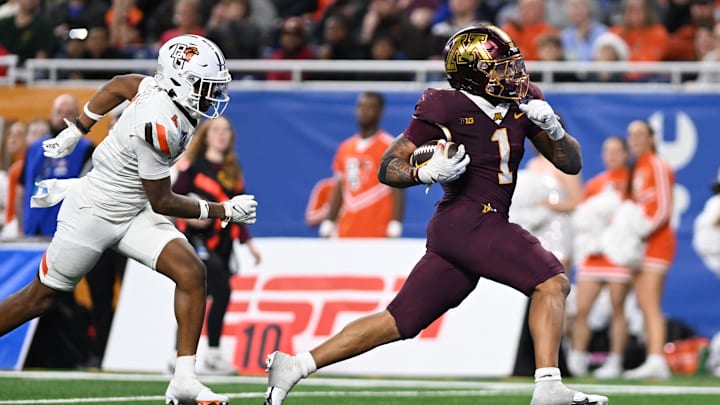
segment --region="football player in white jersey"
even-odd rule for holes
[[[189,143],[198,120],[220,116],[229,101],[227,86],[231,79],[222,52],[214,43],[200,36],[183,35],[166,42],[159,51],[157,71],[154,78],[133,74],[114,77],[100,88],[85,105],[81,114],[59,135],[43,144],[45,155],[54,158],[66,157],[92,125],[125,99],[132,100],[114,127],[93,153],[93,168],[86,177],[69,181],[47,180],[39,183],[48,193],[32,197],[35,206],[49,206],[65,199],[58,216],[58,228],[39,266],[38,278],[0,303],[0,336],[51,308],[60,292],[73,290],[77,283],[92,267],[105,249],[111,248],[152,268],[175,282],[175,313],[178,325],[176,371],[166,391],[166,403],[228,404],[228,397],[216,394],[199,382],[194,372],[196,351],[204,317],[206,298],[204,265],[186,239],[165,216],[188,218],[218,218],[228,222],[255,223],[257,203],[252,195],[239,195],[221,203],[209,202],[175,194],[171,191],[170,168],[180,157]]]

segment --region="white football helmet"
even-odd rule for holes
[[[232,78],[226,67],[226,60],[221,50],[215,43],[201,36],[188,34],[175,37],[163,44],[159,50],[157,70],[155,76],[157,83],[165,90],[194,117],[216,118],[222,114],[227,106],[229,99],[227,87]]]

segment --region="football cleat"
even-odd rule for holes
[[[302,373],[295,357],[281,352],[276,351],[268,356],[266,363],[266,371],[268,374],[268,387],[265,396],[264,405],[280,405],[283,401],[289,392],[302,377]]]
[[[203,362],[203,367],[198,369],[198,374],[213,375],[233,375],[237,374],[237,371],[231,363],[224,359],[220,353],[212,354],[208,353]]]
[[[621,376],[623,371],[622,364],[619,358],[615,359],[608,358],[603,365],[594,371],[593,376],[599,379],[606,379],[617,378]]]
[[[224,395],[216,394],[195,378],[179,378],[175,377],[171,381],[165,393],[165,403],[175,405],[229,405],[229,398]]]
[[[567,359],[567,366],[569,371],[572,376],[576,377],[580,377],[586,375],[588,371],[589,361],[589,356],[588,352],[572,350],[568,352]]]
[[[608,405],[609,401],[607,397],[600,395],[591,395],[569,389],[559,381],[551,384],[545,383],[536,384],[532,399],[530,405]]]
[[[648,359],[640,366],[634,369],[623,372],[623,378],[628,379],[669,379],[672,374],[665,360],[655,361]]]

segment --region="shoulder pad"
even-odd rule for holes
[[[451,89],[427,88],[419,99],[415,107],[414,118],[420,119],[426,121],[443,124],[446,123],[447,119],[446,107],[449,102],[451,103],[453,98],[457,95],[457,90]]]
[[[143,130],[143,134],[145,141],[151,145],[155,149],[169,156],[174,159],[180,155],[185,149],[191,134],[186,131],[181,131],[174,125],[170,123],[166,123],[159,121],[149,121],[144,123]]]

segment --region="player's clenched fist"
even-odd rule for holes
[[[56,159],[68,156],[74,149],[77,144],[84,134],[76,125],[64,117],[67,127],[63,130],[54,138],[43,141],[42,145],[44,156]]]
[[[529,119],[539,127],[545,131],[551,139],[556,141],[564,137],[565,132],[560,123],[557,116],[551,106],[545,100],[533,99],[527,103],[519,104],[519,109],[527,114],[528,119]]]
[[[225,211],[225,216],[224,223],[232,222],[247,224],[252,224],[256,222],[256,208],[258,204],[253,195],[242,194],[234,197],[230,200],[222,203]]]
[[[451,182],[458,179],[466,170],[466,168],[470,161],[470,157],[465,152],[464,144],[459,146],[456,153],[451,157],[446,157],[444,150],[447,141],[439,140],[432,157],[428,160],[427,164],[419,168],[417,172],[417,177],[421,183],[432,184],[437,182],[442,183]]]

